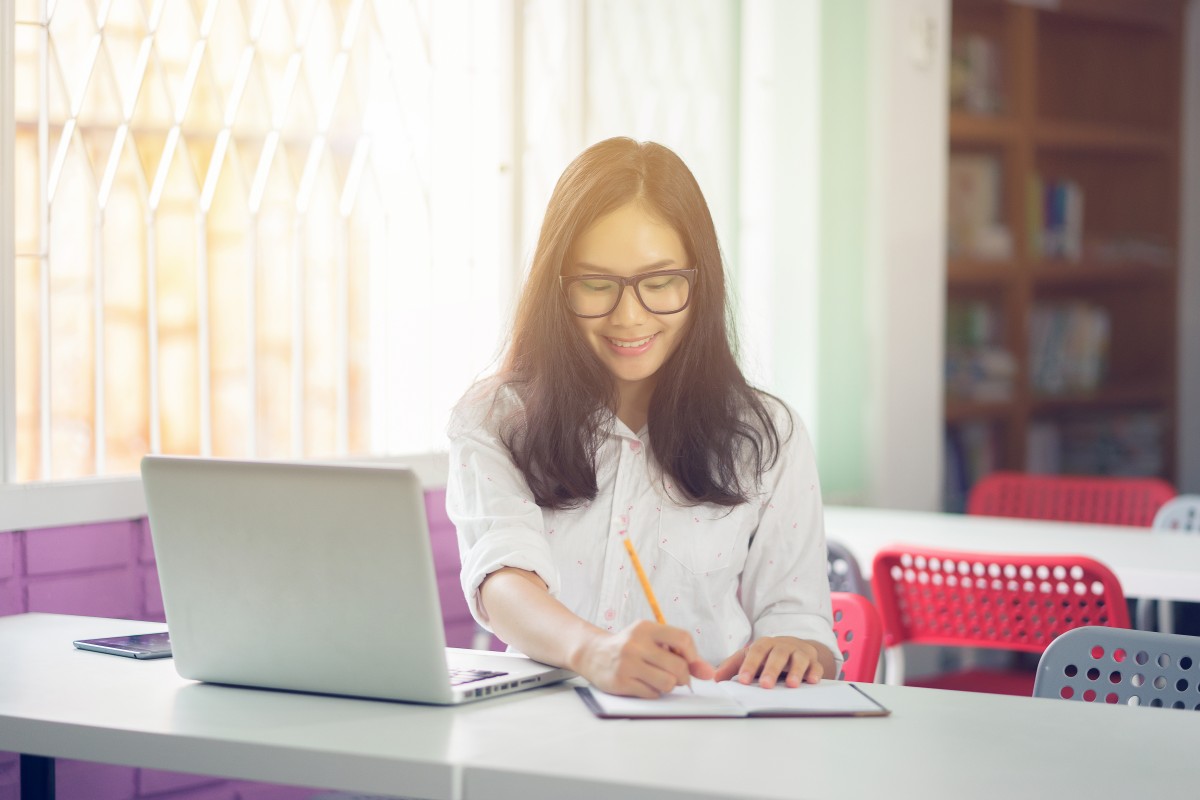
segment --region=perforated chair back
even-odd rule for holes
[[[1162,531],[1186,533],[1200,533],[1200,495],[1192,494],[1175,496],[1160,508],[1153,519],[1152,527],[1157,531]]]
[[[1087,626],[1066,632],[1053,641],[1040,658],[1034,689],[1034,697],[1194,710],[1200,711],[1200,637],[1153,632]]]
[[[878,612],[870,601],[861,594],[848,592],[832,592],[833,628],[843,660],[842,669],[837,677],[841,680],[865,682],[874,682],[883,640],[883,624]]]
[[[969,493],[967,508],[968,514],[1149,527],[1157,511],[1176,494],[1172,485],[1158,478],[1138,478],[1043,475],[1000,471],[992,473],[980,479]]]
[[[879,550],[873,562],[872,581],[875,602],[884,622],[886,646],[892,647],[905,642],[936,645],[980,647],[1041,653],[1057,636],[1072,628],[1089,625],[1129,626],[1129,616],[1123,591],[1116,576],[1102,563],[1079,555],[1027,555],[941,550],[895,546]]]
[[[839,542],[827,539],[827,572],[831,592],[848,592],[868,596],[870,592],[869,585],[863,576],[859,565],[856,559],[848,548]]]

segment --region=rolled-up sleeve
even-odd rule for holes
[[[480,601],[479,588],[488,575],[504,567],[512,567],[536,573],[547,585],[552,595],[559,594],[560,578],[543,530],[542,510],[536,503],[521,472],[512,461],[507,448],[482,420],[460,415],[452,426],[446,498],[448,516],[456,527],[462,566],[460,575],[463,589],[473,616],[479,624],[490,630],[488,619]]]
[[[827,573],[827,559],[821,495],[813,448],[806,429],[798,418],[786,410],[779,422],[781,432],[788,431],[789,413],[791,436],[782,444],[778,462],[764,477],[759,524],[752,540],[743,578],[741,599],[744,610],[752,624],[754,640],[766,636],[789,636],[815,641],[827,646],[834,655],[839,669],[842,659],[832,628],[832,613]]]

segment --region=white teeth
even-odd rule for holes
[[[631,342],[618,341],[610,338],[609,340],[614,346],[625,348],[634,348],[642,346],[649,342],[653,338],[653,335],[640,340]]]

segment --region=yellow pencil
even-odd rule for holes
[[[622,538],[642,587],[656,619],[659,624],[667,624],[649,582],[634,548],[630,538],[626,537]]]
[[[631,539],[626,536],[623,541],[646,597],[650,605],[657,622],[665,626],[666,622],[650,584],[634,548]],[[687,687],[690,692],[694,693],[694,689],[691,685],[689,680]]]

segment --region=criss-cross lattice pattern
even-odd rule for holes
[[[894,547],[880,550],[874,559],[872,579],[875,600],[885,622],[885,643],[890,647],[906,642],[937,645],[989,647],[1040,653],[1060,634],[1072,628],[1090,625],[1129,627],[1129,618],[1124,596],[1116,576],[1100,562],[1081,556],[1017,555]]]
[[[496,170],[479,170],[491,184],[474,193],[461,167],[477,154],[449,149],[466,140],[492,66],[472,51],[473,23],[497,12],[481,1],[435,9],[431,0],[21,0],[15,10],[16,322],[18,480],[131,472],[145,451],[268,457],[297,457],[424,445],[403,427],[437,429],[432,417],[416,406],[400,421],[380,422],[403,393],[392,375],[430,384],[432,326],[406,323],[431,307],[467,313],[494,305],[490,286],[465,298],[462,279],[442,270],[443,290],[431,278],[435,251],[452,264],[468,264],[462,233],[439,223],[433,173],[439,164],[446,219],[464,220],[498,187]],[[484,324],[498,323],[499,310],[478,314]],[[379,342],[398,343],[385,354]]]

